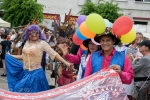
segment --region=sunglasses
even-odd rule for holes
[[[39,35],[41,33],[37,30],[31,30],[33,31],[29,31],[28,34],[33,36],[34,35]]]

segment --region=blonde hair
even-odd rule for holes
[[[12,34],[14,34],[16,33],[15,29],[12,29],[11,33],[12,31]]]

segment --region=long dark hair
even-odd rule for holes
[[[91,54],[91,53],[89,49],[89,47],[86,54],[86,59],[88,55]],[[97,50],[97,51],[102,50],[101,46],[99,46]],[[95,52],[96,52],[96,51],[95,50]]]
[[[7,36],[7,34],[3,34],[2,37],[3,39],[7,39],[8,34]]]
[[[90,53],[91,55],[90,49],[89,51],[89,46],[86,54],[86,60],[88,56]],[[102,50],[101,46],[99,46],[97,50],[97,51]],[[90,40],[88,43],[89,45]],[[95,50],[95,52],[96,52],[96,51]]]
[[[54,37],[53,34],[50,38],[49,42],[54,42]]]

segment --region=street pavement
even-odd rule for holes
[[[7,78],[5,77],[1,77],[2,73],[3,75],[3,70],[4,69],[0,68],[0,88],[6,90],[8,90],[7,82]],[[48,80],[49,84],[50,82],[50,70],[46,70],[46,76]]]

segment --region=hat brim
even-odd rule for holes
[[[137,43],[137,45],[142,46],[143,45],[141,41],[140,43]]]
[[[111,34],[102,34],[104,35],[96,36],[95,36],[94,40],[99,43],[102,36],[109,36],[115,39],[116,43],[115,41],[114,45],[118,45],[120,43],[120,39],[118,39],[115,35]]]
[[[91,40],[92,39],[87,39],[83,41],[83,45],[87,48],[88,48],[88,45]]]

